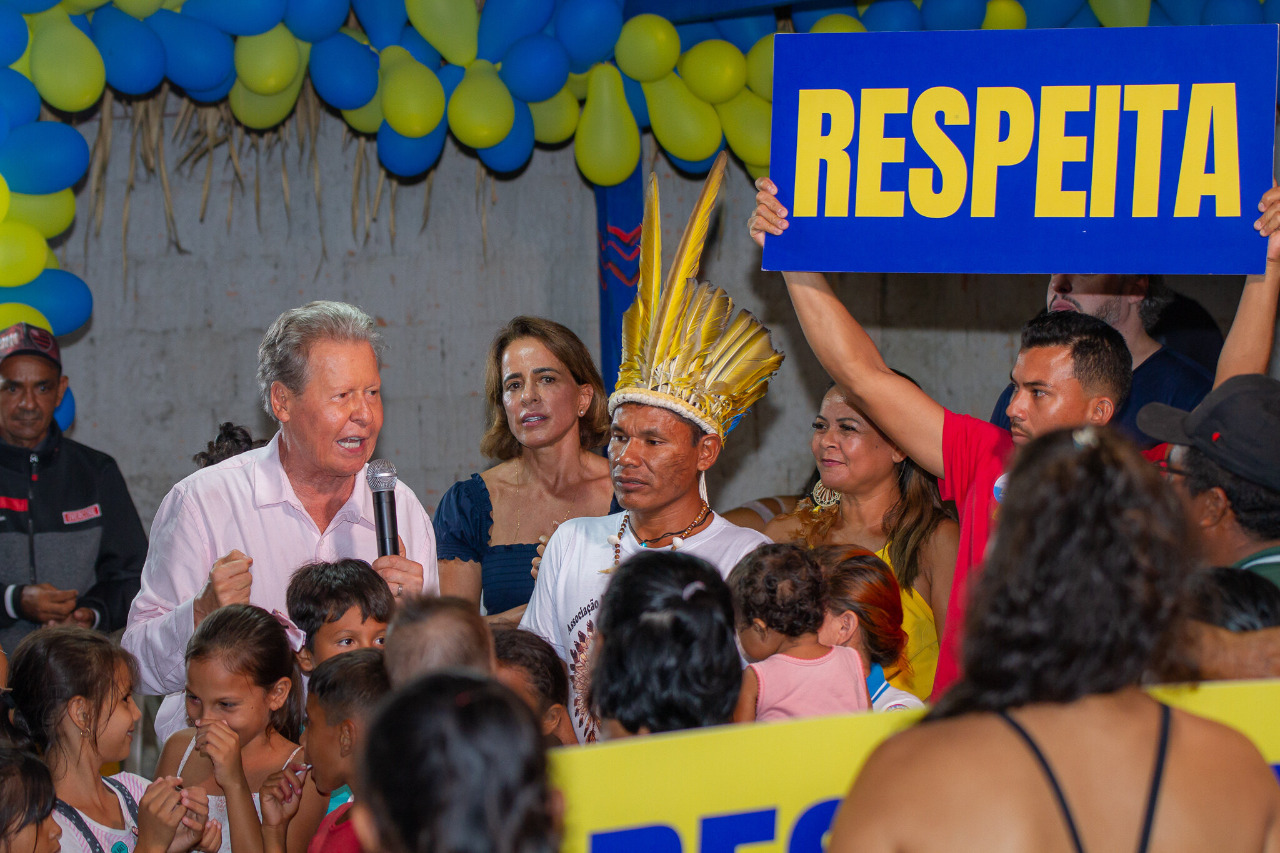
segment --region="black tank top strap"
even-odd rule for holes
[[[1166,762],[1170,730],[1171,710],[1169,706],[1161,703],[1161,716],[1158,746],[1138,849],[1138,853],[1145,853],[1148,849],[1160,792],[1164,767]]]
[[[1062,789],[1051,766],[1035,741],[1026,730],[1007,713],[999,710],[998,715],[1022,738],[1040,765],[1052,789],[1061,811],[1075,850],[1079,853],[1084,853],[1084,849],[1072,814]]]

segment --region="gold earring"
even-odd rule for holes
[[[839,504],[841,496],[840,493],[826,486],[819,480],[812,490],[811,495],[815,510],[823,510]]]

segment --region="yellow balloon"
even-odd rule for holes
[[[841,13],[833,13],[823,17],[810,29],[810,33],[842,33],[867,32],[865,25],[855,17]]]
[[[720,121],[714,107],[693,95],[680,77],[673,73],[659,81],[642,84],[649,109],[650,123],[654,136],[665,149],[679,159],[697,162],[710,157],[719,148],[723,133]]]
[[[69,13],[60,5],[55,5],[41,12],[25,15],[30,32],[34,34],[38,30],[46,26],[53,24],[70,23]]]
[[[380,88],[383,116],[393,130],[406,137],[419,138],[435,130],[444,115],[446,100],[442,84],[433,71],[417,61],[403,48],[392,46],[384,50]]]
[[[747,89],[743,89],[732,99],[715,107],[720,118],[727,143],[736,155],[746,163],[768,163],[770,159],[771,104]]]
[[[101,96],[105,82],[105,69],[102,58],[97,48],[89,38],[69,21],[51,23],[35,28],[31,40],[30,70],[31,78],[43,100],[55,108],[68,112],[79,112],[92,106]]]
[[[11,193],[8,212],[5,221],[21,222],[33,226],[46,240],[59,235],[70,227],[76,216],[75,197],[71,187],[58,192],[42,195],[34,195]]]
[[[467,69],[464,77],[449,99],[447,110],[449,127],[455,137],[465,145],[477,149],[490,147],[502,141],[512,129],[515,117],[514,101],[509,91],[500,78],[494,65],[486,60],[475,60]]]
[[[595,185],[614,186],[624,181],[635,171],[640,159],[640,131],[626,101],[621,74],[611,64],[602,63],[594,65],[589,73],[588,93],[574,139],[575,161],[585,177]]]
[[[647,13],[635,16],[625,23],[615,45],[615,58],[618,66],[628,77],[641,82],[651,82],[662,78],[673,70],[680,56],[680,40],[675,26],[659,15]]]
[[[578,100],[564,87],[558,93],[548,100],[529,104],[534,126],[534,137],[537,142],[552,145],[563,142],[573,136],[579,123],[580,109]]]
[[[28,305],[20,303],[2,303],[0,307],[0,328],[6,328],[15,324],[24,322],[44,329],[52,334],[52,326],[46,317],[38,310]]]
[[[769,164],[759,164],[743,163],[748,173],[753,180],[763,177],[767,177],[769,173]]]
[[[479,16],[475,0],[406,0],[406,8],[410,22],[419,33],[451,64],[468,66],[476,59],[477,51]]]
[[[1027,21],[1025,10],[1016,0],[988,0],[985,17],[982,25],[982,29],[1025,29]]]
[[[0,222],[0,286],[15,286],[28,283],[36,277],[44,267],[48,249],[45,240],[35,228],[24,223],[10,221]]]
[[[185,0],[164,0],[163,4],[163,8],[176,12],[180,12],[184,4]]]
[[[150,16],[163,7],[163,0],[114,0],[115,5],[122,11],[140,20]]]
[[[110,0],[61,0],[59,5],[70,14],[85,14],[106,4]]]
[[[1089,5],[1102,24],[1107,27],[1125,27],[1146,26],[1149,21],[1151,0],[1089,0]]]
[[[376,134],[384,119],[381,102],[380,90],[367,104],[355,109],[342,111],[343,118],[354,131],[366,134]]]
[[[280,124],[293,110],[306,77],[306,63],[311,45],[295,40],[290,36],[295,43],[295,51],[299,53],[300,62],[294,77],[283,90],[271,95],[261,95],[247,88],[241,79],[236,80],[228,96],[228,102],[233,114],[242,123],[251,129],[264,130]]]
[[[745,86],[747,73],[746,61],[741,51],[731,43],[725,40],[713,39],[698,43],[682,56],[678,64],[680,76],[692,93],[702,100],[712,104],[718,104],[731,100]]]
[[[283,92],[297,78],[300,65],[300,59],[294,36],[281,22],[267,32],[252,36],[242,36],[236,39],[234,53],[235,68],[238,80],[249,92],[263,96],[270,96]]]
[[[47,257],[44,265],[46,269],[60,269],[60,263],[54,251],[50,247],[47,253]]]
[[[772,98],[773,70],[773,44],[774,34],[769,34],[758,40],[748,53],[746,58],[747,66],[746,86],[759,96],[771,102]]]
[[[1,174],[0,177],[0,221],[4,220],[10,205],[11,195],[7,182]]]
[[[586,99],[588,91],[589,72],[579,74],[571,73],[568,76],[566,86],[573,96],[580,102]]]

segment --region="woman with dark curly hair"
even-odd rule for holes
[[[569,518],[607,515],[613,498],[608,462],[594,451],[605,443],[609,425],[603,381],[585,345],[569,328],[550,320],[520,315],[499,330],[489,350],[485,381],[487,431],[481,439],[480,451],[500,464],[453,485],[444,495],[433,517],[442,594],[464,598],[484,607],[493,623],[518,624],[533,591],[532,563],[540,540]]]
[[[731,572],[728,581],[733,597],[739,641],[744,654],[753,661],[743,673],[742,686],[734,716],[734,722],[767,721],[862,711],[870,707],[860,655],[853,649],[822,644],[817,637],[823,621],[826,586],[821,570],[809,549],[793,544],[765,544],[742,559]]]
[[[829,387],[813,424],[811,450],[820,479],[807,497],[801,499],[792,512],[773,518],[763,532],[776,542],[801,542],[811,547],[846,544],[871,550],[892,569],[900,587],[909,666],[890,677],[893,685],[923,699],[930,697],[959,545],[959,526],[940,501],[937,480],[909,459],[859,410],[850,405],[840,387]]]
[[[924,723],[885,742],[870,757],[834,821],[829,850],[1065,851],[1076,850],[1246,851],[1275,850],[1280,843],[1280,787],[1255,747],[1235,730],[1160,704],[1140,685],[1181,671],[1176,641],[1184,615],[1182,591],[1193,566],[1186,521],[1177,496],[1130,444],[1108,430],[1088,427],[1048,434],[1025,446],[1017,458],[1001,503],[999,525],[969,611],[961,680],[950,689]],[[930,820],[902,821],[899,806],[928,789]]]

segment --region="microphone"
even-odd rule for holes
[[[379,557],[398,554],[398,533],[394,489],[397,482],[397,474],[394,464],[384,459],[376,459],[368,464],[366,478],[373,495],[374,515]]]

